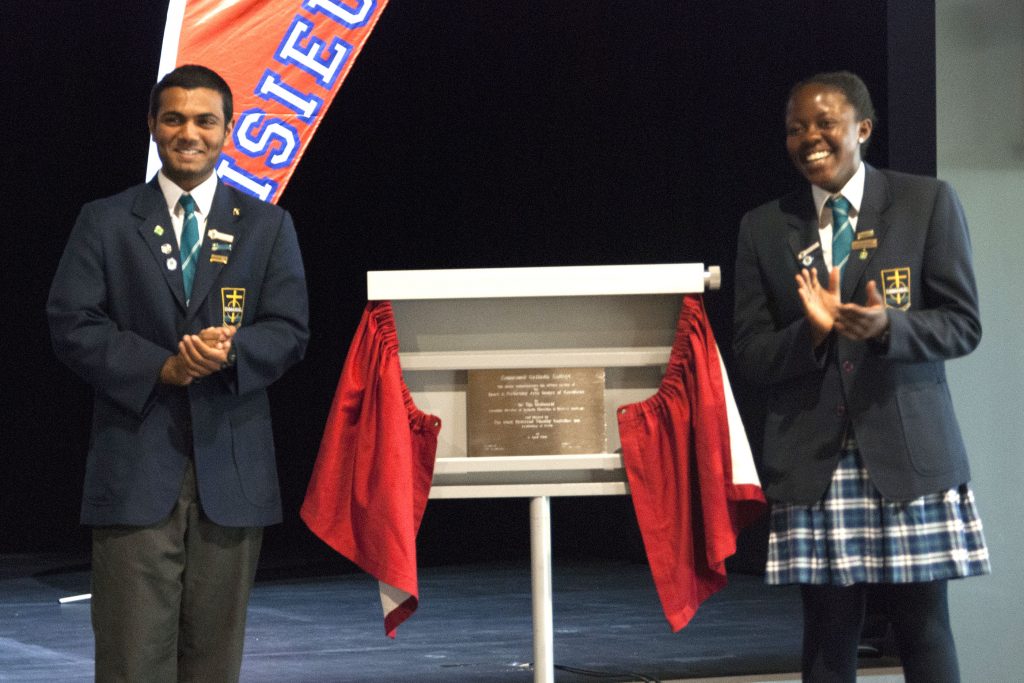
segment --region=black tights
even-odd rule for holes
[[[878,598],[893,627],[907,683],[958,683],[960,679],[957,658],[949,621],[946,581],[900,584],[857,584],[849,587],[809,585],[801,586],[804,620],[802,667],[804,681],[816,683],[854,683],[856,679],[857,653],[868,592]]]

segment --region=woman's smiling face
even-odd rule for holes
[[[831,192],[839,192],[856,171],[861,163],[861,145],[871,134],[872,124],[870,119],[857,120],[857,113],[842,91],[826,85],[811,83],[794,92],[787,106],[786,119],[786,145],[791,161],[809,182]]]

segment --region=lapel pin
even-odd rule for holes
[[[210,239],[230,243],[234,242],[234,235],[225,233],[213,228],[211,228],[208,232]]]
[[[162,236],[164,233],[164,228],[160,225],[156,225],[154,229],[154,234],[158,236]]]
[[[813,262],[813,252],[820,247],[820,242],[816,242],[797,254],[797,259],[805,266],[810,266]]]
[[[240,215],[240,211],[238,207],[234,207],[232,210],[232,211],[233,216],[237,216],[236,217]]]
[[[177,266],[177,261],[174,257],[167,258],[166,265],[168,270],[172,271],[176,270]]]
[[[164,243],[160,248],[162,253],[165,255],[171,254],[172,250],[172,246],[168,243]]]

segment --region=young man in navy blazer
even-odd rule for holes
[[[266,388],[303,357],[308,337],[308,309],[304,270],[290,214],[222,184],[212,170],[233,125],[231,90],[220,76],[203,66],[177,67],[152,90],[148,123],[163,169],[148,183],[84,205],[54,277],[47,308],[55,354],[94,389],[94,409],[80,521],[93,528],[92,621],[96,638],[96,680],[174,681],[179,680],[234,681],[239,676],[247,606],[265,525],[281,522],[282,514]]]

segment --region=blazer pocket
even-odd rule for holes
[[[897,402],[906,449],[913,469],[921,475],[934,475],[955,469],[957,465],[957,458],[955,454],[963,450],[962,439],[955,416],[947,384],[940,382],[933,384],[919,385],[909,390],[897,394]]]
[[[127,454],[101,448],[94,448],[87,460],[83,491],[83,496],[86,503],[93,506],[107,506],[120,503],[124,499],[126,490],[130,483],[130,477],[126,471],[125,461],[131,457]]]
[[[231,420],[232,442],[232,455],[243,494],[250,503],[259,507],[270,507],[277,504],[280,497],[271,425],[269,420],[250,416],[239,419],[233,416]]]

